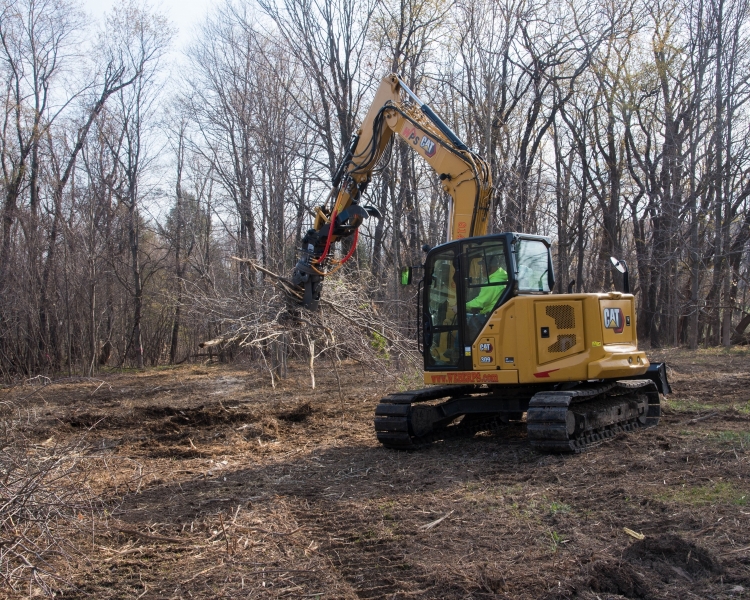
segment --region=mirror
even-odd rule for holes
[[[614,257],[610,257],[610,261],[616,270],[623,275],[623,293],[630,293],[629,286],[629,282],[628,269],[626,263]]]
[[[410,285],[412,281],[412,272],[411,267],[402,267],[400,271],[400,282],[402,286]]]
[[[627,271],[627,267],[624,262],[623,262],[612,256],[610,260],[615,269],[622,274],[625,274]]]

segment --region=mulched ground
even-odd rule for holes
[[[314,391],[302,365],[292,365],[290,377],[272,388],[268,377],[251,366],[192,366],[63,381],[44,386],[23,385],[0,391],[0,401],[20,403],[28,415],[23,428],[39,444],[63,443],[84,435],[90,443],[90,485],[106,499],[105,509],[78,543],[83,555],[59,568],[70,582],[58,598],[348,598],[672,599],[750,597],[750,353],[714,351],[652,353],[652,358],[667,359],[675,393],[665,402],[663,419],[658,428],[618,437],[578,456],[541,455],[529,448],[520,425],[503,436],[488,434],[437,443],[414,453],[382,449],[375,440],[371,423],[378,398],[404,384],[380,380],[356,364],[340,367],[342,396],[334,374],[318,370]],[[646,536],[642,541],[626,534],[624,527]]]

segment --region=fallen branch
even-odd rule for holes
[[[273,272],[262,266],[252,259],[243,258],[232,256],[230,259],[247,264],[250,266],[252,270],[265,274],[273,279],[282,287],[284,292],[290,295],[295,299],[299,301],[303,300],[303,294],[299,289],[292,281]]]
[[[170,543],[177,543],[182,544],[186,541],[178,538],[168,537],[164,536],[145,533],[138,531],[138,530],[120,527],[114,528],[119,532],[154,541],[158,541]]]
[[[203,320],[209,314],[221,333],[199,345],[203,348],[233,344],[238,348],[252,350],[259,363],[269,371],[274,386],[276,377],[285,377],[284,365],[290,353],[309,364],[311,386],[315,386],[314,360],[324,354],[332,356],[338,361],[349,359],[368,366],[371,372],[397,377],[403,373],[404,361],[416,370],[421,366],[421,359],[417,351],[415,339],[404,330],[404,325],[398,318],[399,313],[412,314],[411,306],[399,312],[396,302],[390,302],[388,311],[377,311],[368,292],[376,283],[362,280],[348,280],[343,274],[326,278],[326,297],[320,299],[320,310],[310,311],[301,306],[302,291],[289,280],[275,273],[251,259],[232,257],[236,261],[247,265],[252,272],[264,275],[256,277],[242,294],[231,298],[198,296],[193,303]]]
[[[250,527],[238,525],[233,525],[233,527],[239,531],[248,532],[246,533],[255,532],[260,532],[269,535],[273,535],[282,536],[291,535],[299,531],[300,527],[288,532],[275,532],[266,530],[262,528],[256,527]]]
[[[231,339],[223,337],[219,337],[212,340],[202,342],[198,343],[200,348],[208,348],[223,344],[223,343],[235,341],[236,337]],[[209,356],[207,355],[195,355],[198,356]]]
[[[217,568],[224,563],[217,563],[195,574],[188,579],[181,582],[182,586],[209,572]]]
[[[641,541],[645,539],[645,535],[641,534],[643,533],[636,532],[630,528],[624,527],[623,530],[626,534],[635,539]]]
[[[712,413],[699,417],[692,419],[687,422],[690,424],[694,424],[701,421],[717,416],[719,414],[716,412],[712,412]]]
[[[420,529],[425,530],[429,530],[435,527],[456,511],[452,510],[442,517],[430,523],[421,526]]]

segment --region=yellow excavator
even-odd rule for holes
[[[363,123],[353,138],[333,180],[333,187],[325,205],[318,207],[313,225],[303,239],[292,280],[303,292],[303,306],[317,310],[324,278],[342,266],[353,254],[360,224],[378,210],[359,203],[376,166],[395,132],[436,171],[444,189],[452,198],[448,222],[448,242],[432,248],[425,246],[426,256],[417,295],[418,335],[424,360],[424,389],[382,397],[375,411],[376,438],[388,448],[412,448],[457,432],[472,433],[526,418],[528,440],[533,447],[546,452],[576,452],[622,432],[656,425],[660,417],[660,394],[671,393],[664,363],[651,364],[637,345],[635,303],[628,289],[627,266],[613,257],[613,266],[623,274],[623,292],[556,294],[550,238],[513,232],[486,235],[492,189],[491,172],[486,162],[467,147],[433,110],[412,92],[396,74],[383,78]],[[341,259],[333,259],[333,244],[349,238],[351,248]],[[402,271],[402,283],[411,284],[412,267]]]

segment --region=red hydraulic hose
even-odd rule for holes
[[[356,248],[358,240],[358,235],[359,229],[357,228],[354,233],[354,237],[351,248],[347,254],[340,263],[341,266],[348,261],[352,256]]]
[[[323,253],[319,259],[313,261],[314,264],[320,264],[324,261],[328,254],[336,218],[337,212],[334,206],[329,223],[329,231]]]
[[[346,256],[340,261],[336,260],[331,261],[336,265],[330,271],[326,272],[319,271],[313,264],[312,269],[317,273],[322,276],[326,276],[331,275],[343,266],[343,264],[349,260],[355,251],[358,239],[358,229],[356,229],[354,233],[354,238],[352,242],[352,246],[350,250]]]

